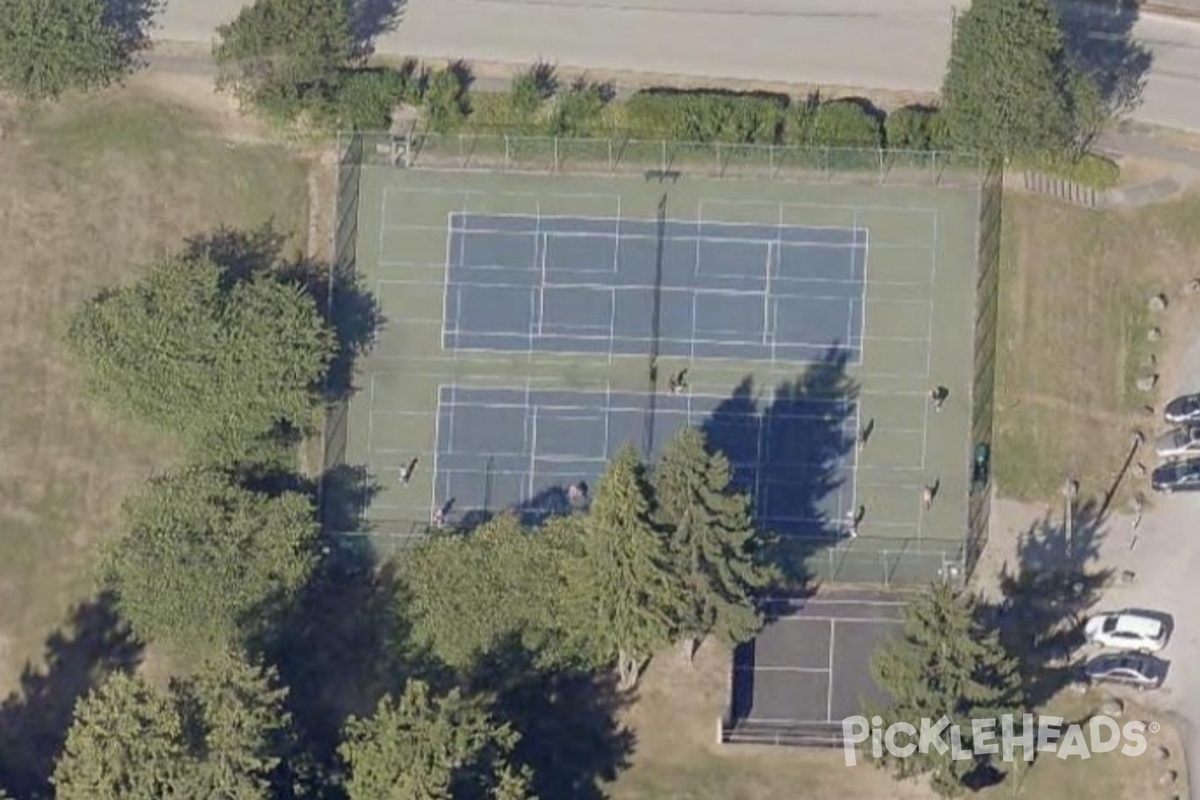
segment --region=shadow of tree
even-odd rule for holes
[[[347,9],[352,35],[359,43],[364,55],[369,55],[373,50],[374,39],[381,35],[394,31],[401,23],[408,0],[347,0]]]
[[[725,453],[733,467],[733,484],[737,490],[750,494],[756,525],[770,543],[771,559],[782,571],[783,589],[789,592],[803,591],[815,575],[811,559],[846,538],[850,498],[847,493],[846,460],[855,445],[855,432],[847,427],[856,421],[854,406],[859,387],[846,373],[847,354],[843,348],[833,347],[794,381],[777,384],[766,406],[760,405],[752,380],[746,377],[734,390],[729,399],[721,403],[702,427],[710,446]]]
[[[6,698],[0,706],[0,782],[16,800],[48,796],[50,777],[71,723],[76,702],[107,676],[117,672],[130,672],[140,664],[142,649],[116,614],[112,594],[104,593],[75,607],[66,626],[49,637],[45,643],[44,667],[27,665],[20,679],[20,690]]]
[[[407,630],[398,609],[404,598],[390,568],[374,569],[374,557],[363,553],[360,558],[332,557],[332,551],[322,562],[263,654],[278,668],[282,682],[290,691],[286,702],[295,722],[300,751],[316,765],[315,773],[327,775],[337,770],[336,750],[345,720],[351,715],[370,716],[383,695],[398,690],[410,667],[397,651],[396,642],[407,640]]]
[[[1095,80],[1102,96],[1111,108],[1119,112],[1131,110],[1139,104],[1147,75],[1152,63],[1152,52],[1133,37],[1133,29],[1139,13],[1137,0],[1109,0],[1105,2],[1080,2],[1076,0],[1056,0],[1055,5],[1059,14],[1067,50],[1076,65]]]
[[[513,756],[518,762],[530,766],[534,774],[533,792],[537,797],[600,800],[606,796],[600,784],[614,780],[620,771],[626,768],[635,743],[634,733],[620,725],[617,712],[632,699],[617,689],[612,669],[594,673],[565,667],[553,668],[538,664],[532,654],[513,638],[497,647],[477,664],[468,679],[472,690],[494,694],[496,718],[508,721],[522,736]]]
[[[1083,628],[1087,615],[1112,577],[1112,569],[1095,567],[1106,531],[1096,502],[1089,501],[1074,509],[1072,525],[1048,515],[1022,533],[1018,546],[1017,563],[1012,570],[1006,563],[1000,581],[1001,599],[998,605],[985,609],[1009,648],[1020,660],[1028,708],[1039,707],[1077,678],[1078,663],[1073,653],[1084,643]]]
[[[104,21],[120,33],[125,49],[126,55],[131,55],[150,46],[151,42],[150,30],[155,18],[165,5],[166,0],[104,0]]]

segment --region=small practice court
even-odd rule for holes
[[[773,616],[754,640],[738,646],[734,656],[730,716],[735,724],[746,722],[773,726],[838,723],[850,716],[864,713],[864,701],[885,706],[887,696],[875,685],[869,666],[878,647],[903,633],[905,598],[899,593],[867,590],[840,590],[801,600],[780,601],[767,606]]]
[[[512,509],[533,520],[568,509],[567,487],[593,485],[617,449],[630,443],[649,460],[682,425],[700,426],[733,463],[736,485],[751,494],[757,525],[798,544],[811,574],[843,580],[927,580],[960,550],[966,528],[977,192],[964,189],[680,178],[669,185],[639,176],[554,175],[363,167],[357,215],[357,271],[386,316],[370,354],[361,359],[347,423],[346,463],[364,465],[375,487],[362,526],[392,541],[419,534],[436,518],[451,526]],[[931,410],[927,393],[936,384],[951,390],[943,410]],[[925,509],[921,490],[937,483],[937,502]],[[402,482],[399,468],[415,463],[417,468]],[[671,378],[683,374],[683,387],[673,392]],[[856,537],[848,523],[861,510]]]

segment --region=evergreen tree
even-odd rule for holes
[[[756,539],[749,513],[749,498],[730,489],[731,468],[725,454],[708,452],[702,431],[688,426],[669,441],[651,475],[655,505],[655,520],[665,535],[673,570],[682,583],[687,609],[681,632],[687,637],[688,655],[693,655],[697,641],[712,633],[731,643],[748,640],[760,629],[762,620],[756,608],[752,592],[768,585],[775,573],[757,560]]]
[[[434,695],[424,682],[410,680],[399,698],[385,697],[370,718],[352,717],[346,724],[344,739],[339,751],[349,770],[346,788],[350,800],[524,800],[529,797],[527,773],[508,764],[508,758],[519,737],[508,725],[492,721],[482,700],[464,695],[457,689],[442,697]]]
[[[578,552],[565,559],[567,634],[582,649],[590,649],[599,661],[616,659],[620,688],[632,688],[653,652],[670,643],[687,613],[664,541],[651,522],[649,492],[639,460],[632,446],[625,446],[614,456],[597,485],[590,509],[579,522]]]
[[[1072,88],[1075,82],[1058,17],[1048,0],[977,0],[958,17],[949,63],[943,84],[944,114],[951,138],[957,146],[993,158],[1042,158],[1063,156],[1073,140]]]
[[[242,800],[269,800],[279,795],[271,785],[282,756],[292,742],[291,720],[283,708],[285,692],[278,687],[275,673],[231,656],[219,656],[202,664],[195,677],[174,681],[163,691],[136,677],[119,673],[79,702],[52,780],[58,800],[209,800],[220,797]]]
[[[951,726],[959,726],[963,750],[972,750],[972,719],[998,719],[1005,714],[1020,714],[1022,698],[1018,660],[1006,650],[997,631],[982,624],[977,598],[940,584],[929,592],[913,599],[908,606],[903,636],[880,649],[872,660],[872,674],[878,686],[892,697],[891,706],[874,712],[883,717],[883,730],[896,722],[907,722],[919,731],[922,719],[936,721],[946,716]],[[963,777],[981,764],[978,759],[954,760],[952,748],[943,753],[931,746],[926,753],[917,751],[903,759],[885,754],[880,765],[891,769],[901,779],[929,773],[932,787],[943,797],[954,797],[963,793]]]

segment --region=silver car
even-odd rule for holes
[[[1167,459],[1188,457],[1194,455],[1200,455],[1200,426],[1191,426],[1175,428],[1160,436],[1156,442],[1156,454],[1161,458]]]
[[[1167,669],[1167,663],[1151,655],[1140,653],[1115,653],[1097,656],[1086,664],[1082,670],[1084,678],[1092,683],[1112,683],[1131,686],[1140,690],[1155,689],[1162,685]]]

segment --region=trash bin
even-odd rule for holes
[[[988,444],[980,442],[974,448],[971,484],[973,493],[981,491],[987,486],[989,480],[990,448]]]

